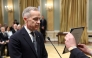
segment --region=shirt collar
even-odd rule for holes
[[[26,27],[28,26],[24,26],[24,27],[26,30],[29,35],[32,31],[31,31]]]

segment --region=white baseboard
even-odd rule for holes
[[[88,31],[88,35],[92,35],[92,31]]]
[[[51,41],[58,41],[58,38],[56,36],[59,31],[57,30],[58,31],[54,30],[56,31],[46,31],[46,38],[49,37]],[[45,40],[48,41],[48,39]]]
[[[51,41],[58,41],[58,39],[56,38],[52,38],[54,39],[50,38]],[[49,41],[47,38],[46,41]]]

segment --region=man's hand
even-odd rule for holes
[[[42,26],[42,29],[44,29],[44,26]]]
[[[68,33],[65,37],[65,44],[68,49],[72,47],[76,47],[76,42],[74,36],[70,33]]]
[[[91,55],[92,53],[92,51],[84,44],[78,44],[77,47],[83,52],[88,55]]]
[[[0,43],[1,44],[7,44],[3,41],[1,42]]]
[[[9,43],[9,40],[6,40],[6,43]]]

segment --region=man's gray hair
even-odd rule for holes
[[[24,18],[25,17],[29,18],[31,14],[30,13],[31,10],[36,11],[38,11],[38,8],[34,7],[30,7],[32,6],[25,8],[22,13],[22,17]]]

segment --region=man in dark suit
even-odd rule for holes
[[[24,20],[25,24],[23,28],[15,33],[13,33],[15,34],[10,37],[9,46],[10,58],[48,58],[48,55],[46,50],[45,47],[42,34],[36,30],[40,29],[39,28],[40,24],[40,13],[36,7],[28,7],[25,9],[24,10],[22,14],[22,16]]]
[[[70,58],[90,58],[84,54],[81,50],[77,48],[76,42],[74,36],[70,33],[68,33],[65,37],[65,43],[66,47],[70,52]],[[84,46],[80,46],[81,48]],[[78,47],[79,47],[79,46],[78,46]]]
[[[8,48],[8,44],[9,40],[8,39],[8,35],[5,31],[5,27],[2,26],[1,28],[0,37],[0,46],[1,52],[1,56],[4,56],[5,46],[7,47],[7,56],[9,56]]]
[[[46,40],[45,39],[47,26],[47,22],[45,18],[44,17],[43,15],[42,18],[40,21],[40,31],[43,35],[44,39],[44,43]]]

